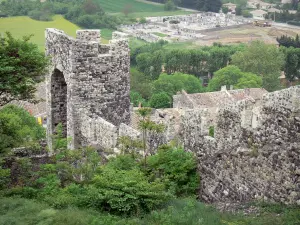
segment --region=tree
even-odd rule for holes
[[[166,2],[164,6],[164,10],[167,11],[171,11],[176,10],[176,6],[173,1],[174,0],[170,0],[166,1]]]
[[[159,79],[153,82],[153,93],[159,93],[164,92],[168,94],[171,97],[177,93],[179,91],[183,90],[183,89],[189,93],[195,93],[204,92],[204,88],[203,88],[201,80],[196,77],[192,75],[179,73],[176,73],[172,75],[164,74],[159,75]]]
[[[141,118],[141,119],[139,122],[139,127],[142,131],[142,138],[144,154],[144,166],[146,167],[148,153],[147,142],[148,136],[154,133],[158,134],[163,132],[165,128],[163,124],[158,124],[150,120],[150,117],[152,109],[150,108],[145,107],[143,108],[139,108],[137,112]]]
[[[219,12],[221,8],[222,4],[221,0],[197,0],[196,3],[196,8],[199,10],[204,11]]]
[[[82,7],[84,11],[87,15],[95,14],[101,12],[103,14],[104,12],[99,5],[92,0],[85,0],[83,3]]]
[[[27,111],[22,108],[12,105],[7,105],[0,110],[0,153],[2,153],[9,149],[23,145],[33,144],[40,139],[45,137],[45,132],[44,128],[37,123],[35,118],[28,113]]]
[[[229,11],[228,7],[223,6],[222,8],[222,12],[225,14],[227,14]]]
[[[281,69],[283,68],[284,64],[284,54],[274,45],[269,45],[264,43],[260,41],[253,41],[250,45],[246,47],[244,51],[235,53],[232,57],[232,64],[238,66],[241,70],[245,72],[250,72],[262,76],[263,82],[263,88],[269,91],[272,91],[280,89],[280,84],[279,77],[281,73]]]
[[[133,8],[132,5],[128,4],[126,5],[125,5],[123,9],[122,10],[122,11],[126,17],[131,13],[133,12]]]
[[[48,60],[43,53],[39,51],[38,46],[29,42],[31,36],[23,37],[22,40],[13,38],[11,34],[7,31],[6,36],[0,38],[0,107],[14,100],[24,100],[34,102],[36,101],[35,96],[36,88],[36,84],[42,81],[42,78],[45,72],[45,69],[48,64]]]
[[[208,86],[209,91],[219,91],[223,85],[229,86],[232,85],[236,88],[254,88],[261,87],[262,85],[262,78],[254,74],[250,73],[245,73],[240,70],[237,66],[233,66],[231,65],[217,71],[212,78],[209,83]]]
[[[164,92],[159,93],[153,94],[150,100],[150,106],[154,108],[170,108],[171,106],[172,100],[170,96],[166,93]]]
[[[147,100],[150,99],[150,98],[152,94],[152,84],[150,79],[144,74],[140,72],[134,68],[131,68],[130,71],[130,83],[131,91],[133,91],[139,93],[142,97],[142,98]],[[134,97],[133,95],[133,99],[137,99]]]

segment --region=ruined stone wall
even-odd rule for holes
[[[52,62],[47,79],[47,86],[48,92],[47,96],[48,102],[48,126],[48,138],[53,134],[55,125],[59,122],[65,123],[55,112],[55,108],[57,108],[57,99],[66,100],[67,115],[67,129],[67,136],[72,136],[72,143],[70,147],[73,148],[84,143],[87,140],[82,140],[83,132],[85,133],[82,128],[88,126],[82,118],[86,116],[94,120],[102,119],[118,127],[121,123],[130,124],[130,97],[129,99],[130,80],[129,71],[130,63],[128,41],[120,34],[113,35],[116,39],[111,40],[109,45],[100,44],[101,36],[99,30],[78,30],[76,39],[68,36],[61,31],[54,29],[46,29],[46,54],[51,57]],[[66,84],[67,96],[62,96],[61,91],[56,92],[57,80],[53,79],[54,70],[62,74]],[[61,111],[66,106],[60,106]],[[49,139],[50,149],[51,147],[51,140]]]
[[[201,176],[201,187],[200,194],[201,198],[208,202],[229,201],[245,201],[262,198],[268,200],[290,204],[291,203],[296,203],[300,204],[300,86],[287,89],[271,93],[265,94],[260,107],[256,107],[255,103],[246,100],[226,106],[218,111],[217,118],[217,123],[215,129],[215,138],[208,137],[202,124],[205,123],[205,112],[201,111],[193,110],[187,113],[183,117],[182,136],[186,150],[192,151],[197,155],[199,163],[199,168]],[[258,126],[243,126],[242,121],[246,111],[253,110],[260,114],[260,122],[256,124]]]

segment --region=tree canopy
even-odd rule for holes
[[[219,91],[223,85],[224,85],[228,86],[233,85],[235,89],[252,88],[262,87],[262,78],[252,73],[242,72],[237,66],[233,66],[231,65],[219,70],[215,73],[213,78],[210,81],[208,85],[208,90],[211,91]]]
[[[189,93],[195,93],[204,92],[204,87],[203,89],[201,80],[196,77],[192,75],[179,73],[175,73],[171,75],[169,75],[164,73],[159,76],[159,79],[153,82],[153,93],[156,93],[165,92],[170,96],[172,97],[174,95],[179,91],[183,90],[183,89]]]
[[[281,69],[283,68],[284,64],[284,54],[280,50],[280,49],[273,45],[266,44],[260,41],[253,41],[250,45],[246,47],[244,51],[236,52],[232,57],[232,64],[238,66],[241,70],[245,72],[250,72],[262,76],[263,82],[263,86],[266,90],[271,91],[277,90],[280,88],[280,84],[279,77],[281,73]]]
[[[34,101],[35,99],[34,94],[36,90],[36,84],[42,81],[46,66],[48,65],[48,60],[43,53],[39,51],[38,46],[34,44],[29,42],[31,36],[23,37],[23,39],[17,39],[13,38],[11,34],[7,31],[6,36],[0,38],[0,107],[14,100],[19,100]]]

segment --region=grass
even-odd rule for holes
[[[130,6],[133,12],[159,12],[164,11],[164,6],[162,5],[157,5],[149,4],[141,2],[134,0],[97,0],[102,8],[107,12],[122,12],[122,11],[126,6]]]
[[[162,33],[156,32],[154,32],[152,33],[160,37],[166,37],[167,35]]]
[[[41,50],[44,50],[45,42],[45,35],[44,33],[46,28],[56,28],[62,30],[69,35],[75,37],[77,29],[81,29],[78,26],[66,20],[60,15],[53,16],[53,21],[37,21],[25,16],[16,17],[0,18],[0,33],[3,33],[7,31],[11,32],[14,37],[20,38],[26,35],[35,34],[31,39],[32,42],[38,45]]]
[[[54,209],[46,204],[32,200],[13,197],[15,198],[0,198],[0,225],[12,224],[17,225],[37,224],[42,225],[83,225],[87,224],[102,225],[111,225],[115,224],[122,225],[140,225],[138,224],[151,225],[161,224],[168,225],[197,225],[201,224],[206,225],[291,225],[300,225],[300,208],[295,206],[286,206],[278,204],[260,204],[256,205],[260,210],[259,215],[250,215],[222,213],[211,207],[192,199],[180,199],[174,200],[168,204],[162,209],[153,211],[149,214],[143,216],[143,218],[137,217],[133,217],[125,218],[90,210],[74,208],[58,209]]]
[[[174,43],[170,43],[164,46],[164,48],[169,50],[182,49],[195,49],[200,48],[200,46],[195,45],[191,42],[172,42]]]
[[[164,5],[160,4],[156,4],[141,2],[143,1],[133,0],[97,0],[102,8],[103,8],[105,12],[109,13],[114,15],[125,16],[123,12],[124,8],[129,7],[130,7],[130,11],[131,11],[128,16],[130,18],[153,17],[159,16],[163,16],[182,15],[191,14],[191,12],[181,10],[171,11],[164,11]]]
[[[33,43],[37,44],[40,50],[44,51],[45,41],[45,35],[44,33],[46,28],[56,28],[62,30],[67,34],[73,37],[77,36],[75,31],[81,28],[65,19],[60,15],[56,15],[53,17],[53,21],[37,21],[25,16],[16,17],[0,18],[0,33],[4,33],[7,31],[11,32],[14,37],[20,38],[26,35],[35,34],[31,39]],[[111,36],[112,31],[108,29],[105,29],[101,31],[103,36],[102,41],[104,43],[108,43],[107,39]]]

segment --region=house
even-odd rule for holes
[[[256,10],[249,12],[253,15],[253,19],[258,20],[265,20],[265,16],[267,15],[267,12],[263,10]]]
[[[228,2],[230,3],[223,4],[223,8],[224,7],[228,8],[229,11],[234,12],[235,12],[235,10],[237,6],[238,5]]]

